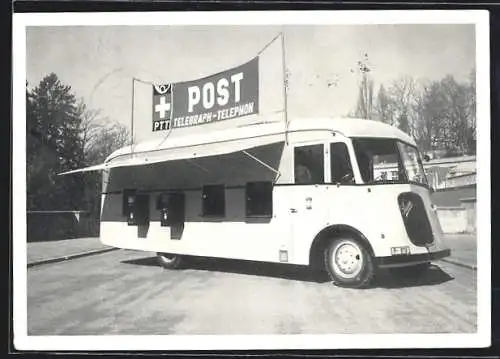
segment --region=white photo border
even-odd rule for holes
[[[433,10],[391,11],[289,11],[185,12],[78,13],[47,13],[13,14],[13,196],[13,323],[14,346],[17,350],[66,351],[136,350],[140,351],[159,350],[325,349],[404,348],[449,348],[486,347],[491,344],[491,227],[490,192],[490,80],[489,13],[484,10]],[[26,185],[26,100],[25,96],[26,72],[26,27],[31,26],[43,26],[176,25],[338,25],[342,24],[475,24],[476,34],[477,128],[477,227],[478,246],[477,291],[477,332],[469,334],[369,334],[293,335],[162,335],[139,336],[120,335],[82,336],[28,336],[27,327]]]

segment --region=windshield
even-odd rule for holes
[[[418,150],[414,147],[410,145],[394,139],[372,138],[353,138],[353,144],[361,175],[364,183],[414,183],[427,185],[427,181],[419,155]]]
[[[398,141],[397,143],[407,178],[410,183],[415,183],[427,185],[428,184],[427,179],[425,174],[420,156],[418,150],[414,147],[408,144]]]

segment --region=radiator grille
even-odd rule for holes
[[[431,225],[422,198],[418,195],[414,193],[403,193],[398,198],[398,200],[406,230],[410,240],[415,246],[425,246],[433,243],[434,239]]]

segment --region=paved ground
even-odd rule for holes
[[[28,330],[30,335],[167,334],[274,334],[321,333],[395,333],[476,332],[476,271],[440,261],[421,282],[397,282],[382,273],[374,287],[366,290],[349,290],[332,286],[324,277],[311,274],[306,268],[282,265],[223,260],[193,259],[186,270],[172,271],[160,269],[151,253],[120,250],[62,262],[28,268]]]
[[[81,238],[62,240],[55,241],[33,242],[27,244],[27,262],[31,263],[55,258],[68,256],[90,251],[111,248],[104,245],[99,241],[99,238],[92,237],[90,238]]]
[[[110,247],[103,245],[98,238],[80,238],[57,241],[52,241],[28,243],[27,248],[27,258],[29,263],[60,257],[69,256],[76,254],[98,250],[109,249]],[[476,249],[476,237],[472,235],[446,235],[445,239],[452,251],[452,255],[450,259],[457,261],[468,266],[475,266],[477,262]]]
[[[449,259],[467,266],[475,267],[477,264],[477,239],[475,235],[463,234],[458,234],[454,235],[445,235],[445,241],[451,249],[452,253]]]

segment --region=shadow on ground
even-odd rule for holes
[[[432,265],[424,275],[419,278],[405,278],[391,275],[388,270],[381,270],[370,288],[379,287],[377,288],[396,289],[408,287],[417,287],[438,285],[453,280],[454,278],[439,267],[439,265]]]
[[[306,282],[321,283],[326,283],[330,281],[329,277],[325,272],[312,270],[305,266],[287,265],[275,263],[257,262],[238,260],[203,258],[187,258],[183,263],[183,269],[249,275]],[[391,276],[389,272],[385,270],[381,270],[377,275],[372,285],[366,289],[375,288],[395,289],[407,287],[429,286],[442,284],[453,279],[453,277],[446,273],[437,265],[432,265],[428,272],[420,278],[409,279]],[[145,266],[160,267],[156,257],[145,257],[140,259],[126,260],[121,262],[125,264]]]
[[[205,258],[191,258],[184,259],[182,269],[227,273],[258,276],[307,282],[324,283],[329,281],[328,275],[312,271],[307,267],[291,265],[286,265],[274,263],[256,262],[251,261]],[[155,267],[159,265],[156,257],[147,257],[143,258],[122,261],[122,263],[145,266],[151,266]]]

